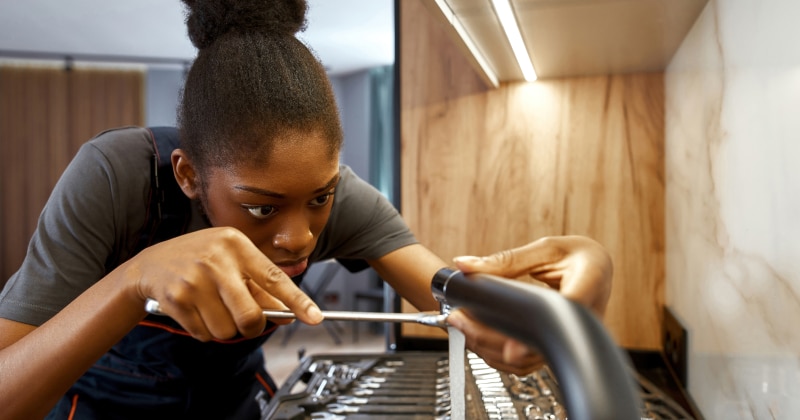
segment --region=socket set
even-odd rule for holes
[[[450,403],[448,353],[444,352],[399,352],[382,354],[334,355],[318,355],[306,357],[273,397],[265,410],[263,419],[280,420],[329,419],[334,420],[386,419],[391,420],[428,420],[449,419]]]
[[[451,405],[448,358],[447,352],[398,352],[384,354],[326,355],[306,356],[262,411],[264,420],[450,420]],[[568,418],[556,380],[547,366],[527,376],[502,373],[491,367],[475,354],[467,350],[465,369],[465,411],[467,420],[564,420]],[[634,375],[640,386],[643,403],[641,420],[692,419],[687,413],[641,376]]]

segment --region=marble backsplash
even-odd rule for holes
[[[689,391],[707,419],[800,419],[800,226],[800,24],[800,3],[796,0],[711,0],[671,61],[665,75],[666,111],[666,301],[687,327],[690,335]]]

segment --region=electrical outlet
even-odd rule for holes
[[[664,306],[663,323],[663,353],[669,366],[673,371],[684,388],[687,388],[688,362],[688,334],[686,329],[668,307]]]

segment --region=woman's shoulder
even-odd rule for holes
[[[88,194],[96,194],[100,189],[109,190],[117,205],[127,209],[126,203],[140,202],[146,199],[150,190],[152,165],[154,150],[152,139],[148,129],[143,127],[130,126],[111,129],[101,132],[83,144],[70,165],[73,169],[65,174],[63,183],[74,191],[81,190]]]
[[[337,196],[347,195],[348,196],[352,194],[359,195],[367,194],[368,195],[380,194],[381,193],[365,180],[358,175],[352,168],[345,164],[340,164],[339,168],[340,172],[340,179],[339,184],[336,189]]]
[[[105,152],[131,151],[137,149],[150,150],[152,155],[152,145],[151,136],[148,128],[136,126],[126,126],[104,130],[97,134],[87,141],[86,144]]]
[[[149,174],[151,161],[154,154],[154,147],[151,133],[147,127],[128,126],[106,130],[97,134],[82,146],[78,154],[84,154],[89,159],[114,172],[116,176],[123,176],[127,173],[139,173],[143,171]]]
[[[362,225],[369,222],[377,217],[385,217],[386,214],[395,212],[393,205],[389,202],[383,193],[363,179],[346,165],[342,164],[340,168],[340,181],[336,188],[331,218],[339,222],[344,219],[349,220],[358,225]]]

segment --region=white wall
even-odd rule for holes
[[[746,1],[742,0],[711,0],[666,70],[666,144],[667,202],[666,300],[690,330],[689,389],[704,415],[710,419],[800,419],[800,327],[800,90],[800,2],[793,0]]]
[[[150,67],[147,71],[146,82],[146,126],[175,126],[177,123],[177,109],[184,80],[184,71],[181,69],[175,69],[167,68],[163,69]]]
[[[370,166],[370,85],[369,69],[331,78],[340,112],[340,116],[345,136],[344,146],[341,155],[342,162],[350,167],[362,178],[369,182]]]

